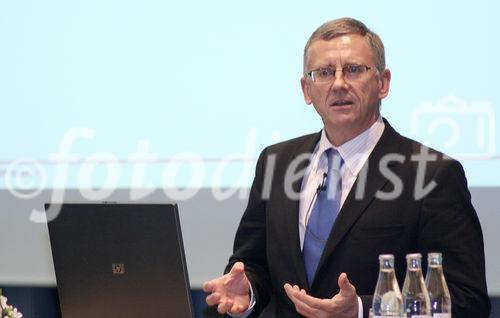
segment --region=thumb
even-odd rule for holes
[[[356,290],[355,288],[350,282],[348,278],[346,273],[343,273],[339,276],[338,281],[338,285],[340,289],[340,294],[356,294]]]
[[[234,275],[239,275],[243,273],[244,273],[244,264],[241,262],[236,262],[231,269],[229,274]]]
[[[233,266],[228,274],[227,278],[224,283],[224,287],[228,288],[233,292],[243,295],[244,294],[248,294],[249,290],[249,282],[244,270],[244,264],[241,262],[236,262]]]

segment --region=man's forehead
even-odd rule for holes
[[[357,34],[344,34],[329,40],[318,39],[312,42],[308,49],[307,60],[308,64],[319,58],[327,58],[331,56],[333,58],[338,57],[339,53],[356,55],[363,56],[368,58],[372,58],[372,51],[365,37]]]
[[[364,36],[356,34],[344,34],[328,40],[318,39],[312,42],[309,48],[309,52],[314,51],[332,50],[339,49],[362,49],[360,50],[369,49],[368,43]]]

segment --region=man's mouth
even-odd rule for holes
[[[332,106],[347,106],[353,104],[353,102],[349,100],[343,99],[339,99],[334,101],[329,105]]]

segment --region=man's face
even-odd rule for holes
[[[306,72],[333,65],[337,70],[334,78],[329,82],[313,82],[311,78],[307,76],[301,79],[302,90],[307,104],[313,104],[316,110],[321,117],[327,132],[328,137],[333,144],[339,145],[355,137],[367,129],[375,122],[379,115],[379,101],[388,95],[390,79],[390,70],[378,72],[375,66],[375,58],[365,38],[356,34],[339,36],[329,41],[317,40],[310,45],[306,61]],[[354,80],[346,80],[340,69],[347,64],[365,65],[371,68]]]

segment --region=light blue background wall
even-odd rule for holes
[[[145,187],[248,187],[251,181],[255,159],[264,145],[321,129],[321,122],[311,107],[304,104],[299,83],[302,70],[302,49],[309,35],[321,22],[348,15],[362,20],[382,37],[386,47],[387,63],[393,74],[391,93],[383,104],[382,113],[400,132],[457,157],[464,165],[470,184],[475,187],[493,187],[492,198],[500,185],[499,103],[500,45],[498,38],[500,4],[494,1],[251,1],[75,1],[50,0],[46,1],[0,1],[0,105],[1,109],[0,166],[0,188],[14,196],[40,200],[53,188],[120,188],[127,191]],[[33,229],[27,214],[14,208],[1,210],[0,221],[5,225],[0,233],[0,249],[5,249],[15,237]],[[29,260],[50,267],[44,258],[29,258],[37,253],[26,252],[25,256],[14,257],[7,267],[0,267],[0,278],[14,277],[7,270]],[[41,275],[43,283],[52,280],[46,271],[30,271],[17,272],[15,281],[31,282]],[[488,223],[497,222],[498,208],[491,206],[478,212]],[[39,240],[33,237],[18,242],[20,250],[40,249]],[[72,156],[62,156],[60,149],[71,133],[75,138],[69,146]],[[202,201],[193,200],[193,211],[204,214]],[[491,247],[488,257],[500,260],[497,250]],[[58,170],[66,163],[68,176],[58,175]],[[489,287],[500,295],[500,281]],[[486,233],[488,239],[499,240],[498,234]],[[148,156],[134,156],[141,148]],[[144,171],[142,179],[136,171]]]

